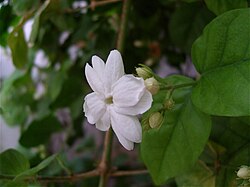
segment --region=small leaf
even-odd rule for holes
[[[247,0],[205,0],[206,6],[207,4],[208,9],[215,13],[217,15],[221,14],[227,11],[234,9],[243,8],[247,8],[248,5]]]
[[[45,118],[38,120],[33,121],[25,131],[23,132],[19,141],[23,146],[27,147],[31,147],[38,146],[38,145],[46,143],[49,139],[52,133],[61,130],[61,126],[59,121],[53,116],[46,116]]]
[[[0,174],[5,175],[17,175],[25,171],[30,167],[28,159],[26,157],[16,150],[12,149],[8,149],[0,154]]]
[[[249,108],[250,104],[249,94],[250,86],[250,78],[249,74],[250,64],[250,36],[249,32],[250,28],[250,9],[238,9],[226,13],[218,17],[209,24],[204,30],[204,32],[195,42],[192,49],[192,56],[193,62],[197,70],[201,73],[201,77],[193,91],[192,98],[194,105],[204,112],[212,115],[229,116],[249,116],[250,112]]]
[[[57,156],[57,154],[53,154],[55,155],[52,155],[44,160],[36,166],[30,169],[23,172],[16,176],[14,180],[17,181],[25,177],[34,175],[49,165]]]
[[[211,123],[210,117],[203,113],[193,106],[190,97],[191,88],[184,87],[186,88],[180,88],[174,91],[173,95],[173,99],[175,102],[175,106],[173,110],[169,111],[165,111],[164,120],[160,128],[158,129],[151,129],[144,131],[141,146],[141,151],[142,157],[153,179],[156,184],[161,184],[170,178],[178,175],[192,166],[196,162],[204,147],[210,133]],[[166,79],[173,85],[193,82],[192,80],[181,76],[171,76]],[[160,99],[154,99],[154,103],[156,100],[162,104],[164,100]],[[164,99],[161,95],[159,96]]]
[[[23,31],[19,24],[9,35],[8,40],[8,44],[11,50],[12,55],[12,59],[15,66],[20,69],[24,69],[26,65],[28,62],[28,50],[27,43],[26,43]]]

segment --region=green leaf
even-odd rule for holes
[[[193,43],[201,34],[203,29],[214,17],[214,15],[202,4],[198,2],[196,3],[184,3],[179,7],[176,10],[170,18],[169,29],[171,40],[179,47],[186,52],[189,53],[191,52],[191,47]]]
[[[227,11],[234,9],[243,8],[247,8],[248,5],[247,0],[205,0],[206,6],[207,4],[208,9],[215,13],[217,15],[219,15]]]
[[[250,88],[250,78],[249,74],[250,66],[250,36],[249,32],[250,28],[250,9],[240,9],[228,12],[218,17],[209,24],[204,30],[204,33],[195,42],[192,49],[192,56],[193,62],[197,70],[201,73],[201,77],[193,91],[192,96],[192,101],[199,109],[208,114],[226,116],[250,116],[250,96],[249,92]]]
[[[16,150],[12,149],[8,149],[0,154],[0,174],[5,175],[17,175],[25,171],[30,167],[28,159],[26,157]]]
[[[36,166],[30,169],[23,172],[16,176],[14,180],[16,181],[21,179],[25,177],[34,175],[49,165],[57,156],[57,154],[53,154],[55,155],[52,155],[44,160]]]
[[[13,0],[11,1],[13,9],[16,14],[20,16],[24,15],[28,12],[37,7],[38,7],[39,3],[39,0]]]
[[[11,50],[12,55],[12,59],[15,66],[20,69],[24,69],[26,65],[28,62],[28,49],[27,44],[25,40],[23,30],[19,24],[9,35],[8,40],[8,44]]]
[[[186,186],[208,187],[215,187],[215,178],[213,170],[207,167],[206,164],[201,161],[200,161],[195,164],[195,166],[190,171],[176,178],[176,183],[177,181],[178,186],[182,187]]]
[[[38,146],[38,145],[46,143],[49,139],[52,133],[59,131],[62,128],[59,121],[55,117],[51,115],[52,116],[47,116],[44,118],[39,120],[35,120],[29,125],[28,129],[27,129],[23,132],[19,141],[23,146],[27,147],[31,147]]]
[[[195,164],[205,145],[209,135],[211,126],[210,117],[195,108],[190,99],[191,88],[184,87],[186,88],[180,88],[174,91],[173,96],[175,103],[174,109],[170,111],[165,111],[164,119],[163,123],[159,129],[151,129],[143,132],[143,136],[141,146],[141,151],[142,157],[153,179],[156,184],[161,184],[170,178],[180,174]],[[167,81],[172,85],[188,83],[192,83],[192,80],[181,76],[172,76],[167,78]],[[160,94],[159,98],[154,99],[154,103],[153,107],[158,103],[164,103],[164,96]],[[166,97],[166,91],[165,94],[163,93]]]
[[[32,27],[32,30],[30,36],[29,43],[32,47],[33,46],[36,40],[39,30],[40,24],[43,14],[45,14],[51,2],[50,0],[46,0],[43,4],[38,10],[35,15],[34,20]]]

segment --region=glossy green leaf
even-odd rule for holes
[[[61,130],[61,125],[59,121],[53,116],[48,116],[44,118],[39,120],[34,120],[24,132],[23,132],[19,141],[23,146],[28,147],[38,146],[38,145],[46,143],[49,139],[52,133],[56,132],[60,130]]]
[[[202,4],[198,2],[196,3],[184,3],[179,7],[176,10],[170,18],[169,29],[171,40],[179,47],[186,52],[189,53],[191,52],[191,48],[193,43],[201,34],[203,29],[214,17],[214,15]]]
[[[217,15],[221,14],[227,11],[234,9],[242,8],[246,8],[248,5],[247,0],[205,0],[206,6],[207,4],[208,9],[215,13]]]
[[[141,146],[141,152],[143,160],[156,184],[161,184],[170,178],[178,175],[192,166],[196,162],[204,147],[209,136],[211,125],[210,117],[198,110],[192,103],[189,96],[191,91],[192,90],[186,87],[175,90],[173,94],[173,98],[176,104],[173,110],[165,112],[163,123],[159,129],[151,129],[144,131]],[[178,84],[189,83],[193,80],[179,76],[172,76],[166,79],[174,85]],[[163,99],[159,99],[157,102],[162,103]],[[166,97],[160,97],[164,99]]]
[[[30,169],[23,172],[16,176],[14,180],[16,180],[16,181],[21,179],[27,176],[31,176],[34,175],[46,167],[53,161],[54,161],[57,156],[57,154],[53,155],[47,158],[40,163],[36,166]]]
[[[26,157],[16,150],[12,149],[8,149],[0,154],[0,174],[5,175],[17,175],[29,169],[30,166],[29,163],[28,159]]]
[[[24,69],[26,65],[28,62],[28,49],[26,41],[25,41],[23,29],[22,30],[21,26],[17,26],[10,34],[8,38],[8,44],[11,50],[12,55],[12,59],[15,66],[20,69]]]
[[[250,88],[250,78],[249,74],[250,66],[250,18],[250,9],[238,9],[226,13],[218,17],[209,24],[205,29],[203,34],[195,42],[192,49],[192,56],[193,62],[197,70],[201,73],[201,77],[193,91],[192,98],[193,103],[201,110],[206,113],[214,115],[231,116],[246,116],[250,115],[250,96],[249,92]]]

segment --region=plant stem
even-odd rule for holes
[[[112,141],[113,137],[112,130],[110,129],[106,132],[105,137],[104,144],[104,148],[101,161],[98,168],[100,172],[100,174],[99,187],[105,187],[108,180],[108,175],[110,171],[111,158],[112,146]]]
[[[161,87],[161,90],[174,90],[180,88],[186,87],[193,86],[197,84],[197,82],[191,82],[193,83],[188,83],[176,85],[164,86]]]

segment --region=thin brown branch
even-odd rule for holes
[[[110,174],[112,175],[109,175],[113,177],[128,176],[135,175],[148,174],[148,170],[133,170],[129,171],[116,171]]]
[[[94,177],[102,175],[101,174],[99,169],[95,169],[87,172],[76,174],[68,176],[29,176],[22,179],[29,182],[36,181],[38,181],[44,183],[58,183],[71,182],[75,182],[84,179]],[[128,176],[135,175],[147,174],[149,172],[146,170],[136,170],[124,171],[120,170],[122,171],[114,171],[109,174],[109,176],[114,177]],[[9,175],[0,175],[0,180],[11,180],[15,179],[15,176]]]

